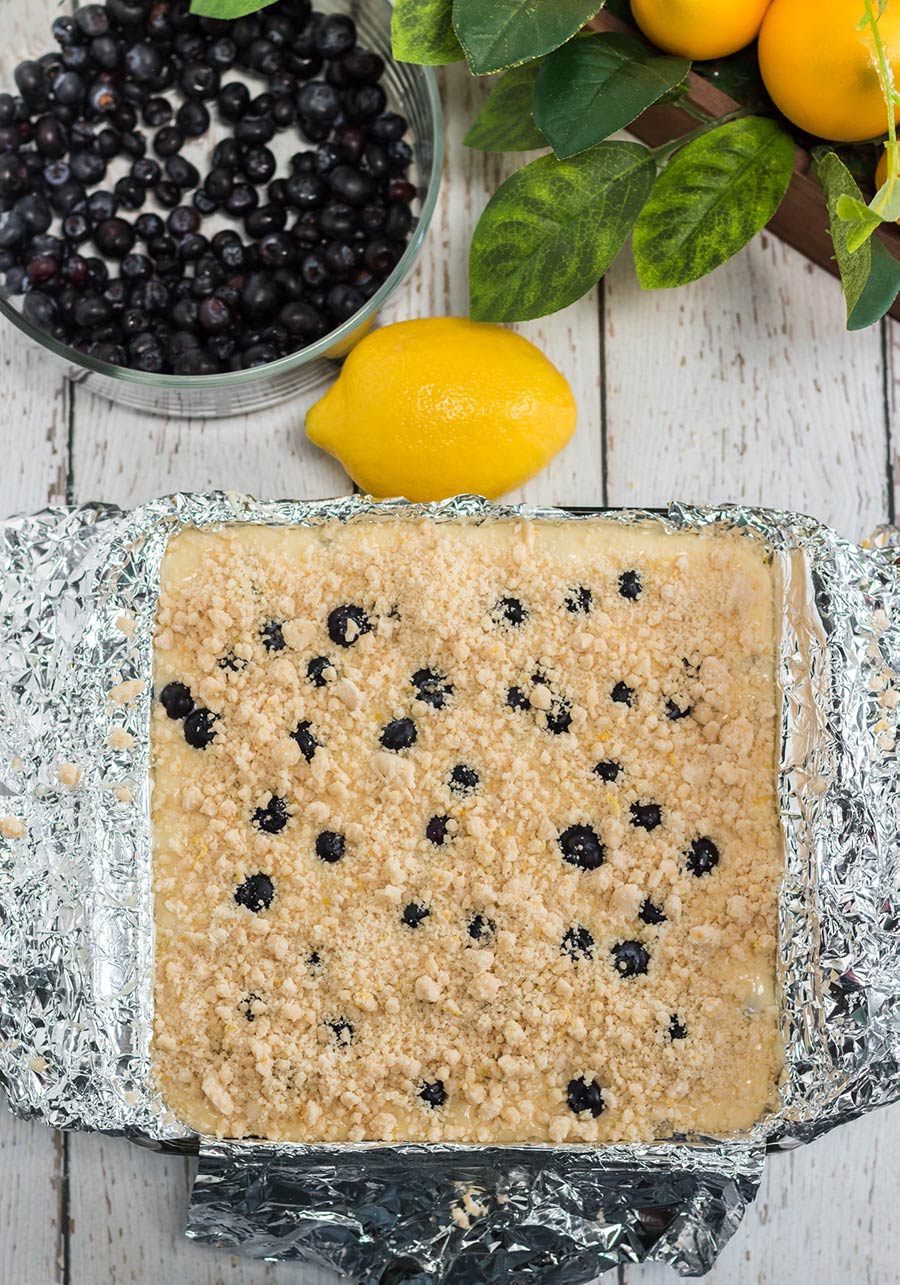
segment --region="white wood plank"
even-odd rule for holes
[[[41,350],[4,322],[0,327],[0,454],[5,462],[0,474],[0,515],[20,511],[28,511],[65,498],[67,465],[68,401],[62,370],[50,364]],[[36,1283],[60,1281],[63,1269],[62,1204],[64,1191],[63,1138],[40,1124],[15,1121],[0,1096],[0,1281],[21,1281],[25,1270]],[[21,59],[44,51],[48,26],[57,7],[53,0],[35,0],[4,13],[4,38],[0,48],[0,87],[11,84],[14,65]]]
[[[525,153],[501,156],[466,149],[461,142],[487,95],[489,82],[473,79],[463,65],[454,65],[439,71],[445,114],[445,160],[443,193],[427,246],[403,315],[468,315],[468,252],[472,233],[485,204],[504,178],[532,157]],[[588,504],[601,502],[600,405],[600,340],[596,289],[562,314],[512,327],[535,343],[569,380],[577,402],[579,417],[576,433],[569,445],[537,478],[508,497],[514,501],[569,504]]]
[[[616,504],[662,505],[674,498],[702,501],[737,500],[810,512],[851,537],[863,538],[887,511],[881,343],[878,328],[852,335],[845,332],[839,284],[772,236],[763,236],[709,278],[680,290],[641,293],[627,254],[622,256],[607,278],[606,352],[610,498]]]
[[[888,364],[886,387],[890,433],[887,446],[886,458],[893,495],[893,505],[891,511],[895,522],[900,522],[900,323],[889,319],[885,323],[885,349],[887,354]]]
[[[897,1180],[896,1156],[900,1148],[900,1108],[894,1107],[856,1121],[804,1148],[770,1157],[759,1196],[706,1280],[711,1285],[783,1285],[788,1281],[813,1282],[823,1285],[894,1285],[897,1280],[897,1246],[900,1242],[900,1213],[895,1196]],[[677,1278],[669,1268],[657,1265],[628,1268],[624,1274],[626,1285],[672,1285]]]
[[[773,237],[762,237],[731,263],[707,279],[681,291],[641,294],[627,255],[613,268],[606,285],[606,346],[609,490],[611,503],[660,505],[675,497],[701,501],[739,500],[808,511],[855,538],[863,538],[887,514],[886,451],[881,340],[877,329],[851,336],[844,331],[839,286]],[[787,1280],[815,1280],[824,1285],[866,1280],[883,1285],[896,1279],[897,1228],[894,1195],[900,1174],[896,1158],[900,1114],[896,1110],[852,1124],[809,1148],[771,1159],[759,1199],[708,1280],[725,1285],[775,1285]],[[666,1268],[628,1268],[627,1285],[652,1285],[673,1278]]]
[[[72,1181],[72,1232],[70,1244],[70,1279],[73,1285],[86,1285],[109,1281],[119,1285],[174,1285],[181,1282],[199,1285],[304,1285],[331,1285],[340,1278],[330,1271],[293,1264],[274,1265],[246,1259],[191,1242],[183,1234],[195,1164],[181,1157],[150,1153],[122,1139],[78,1136],[77,1163],[73,1152]]]

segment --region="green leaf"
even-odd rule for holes
[[[722,125],[694,140],[677,153],[660,178],[636,226],[634,236],[635,264],[642,287],[649,289],[673,287],[691,282],[709,273],[739,251],[773,217],[787,189],[793,172],[794,142],[773,120],[750,116]]]
[[[847,227],[848,250],[852,253],[859,249],[869,238],[874,230],[881,224],[881,220],[862,199],[842,194],[838,199],[837,210],[838,216]]]
[[[578,32],[583,25],[603,7],[603,0],[453,0],[453,24],[473,73],[480,75],[506,69],[534,59],[558,47]]]
[[[900,264],[876,236],[869,243],[871,250],[871,269],[858,301],[848,314],[847,328],[851,331],[864,329],[879,321],[891,308],[900,290]]]
[[[275,0],[191,0],[190,12],[200,16],[228,20],[236,19],[260,10],[275,2]]]
[[[831,235],[847,304],[848,320],[860,299],[871,271],[871,246],[868,241],[854,251],[850,249],[849,240],[852,227],[839,214],[839,206],[845,197],[857,202],[861,200],[860,190],[847,168],[832,150],[815,154],[815,172],[823,188],[829,213]]]
[[[537,61],[508,71],[498,80],[476,120],[463,140],[466,146],[488,152],[498,152],[528,150],[548,147],[547,140],[534,123],[532,116],[532,105],[535,84],[541,64]]]
[[[814,155],[815,171],[824,191],[829,212],[830,229],[847,305],[847,325],[849,330],[861,330],[877,321],[889,310],[900,288],[900,265],[876,238],[868,239],[854,251],[850,243],[855,224],[842,218],[839,211],[845,200],[861,204],[860,189],[847,168],[833,151],[821,150]]]
[[[394,57],[400,61],[430,65],[443,65],[463,59],[464,54],[452,26],[452,0],[395,0],[392,18],[392,45]]]
[[[525,320],[549,314],[573,303],[604,274],[620,250],[653,187],[657,169],[650,151],[637,143],[607,142],[570,160],[561,161],[551,155],[537,159],[514,174],[498,189],[481,216],[473,237],[470,256],[470,306],[473,319],[499,321]]]
[[[604,33],[572,41],[548,55],[542,63],[534,99],[534,118],[540,129],[550,141],[557,156],[564,159],[587,149],[628,125],[647,108],[681,85],[691,66],[689,59],[659,55],[628,34]]]

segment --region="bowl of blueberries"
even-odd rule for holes
[[[0,87],[0,313],[65,364],[72,379],[109,399],[163,415],[215,417],[247,412],[315,388],[334,377],[335,363],[368,331],[413,264],[435,209],[442,161],[442,111],[431,69],[392,61],[390,0],[282,0],[232,21],[192,15],[189,0],[105,0],[57,16],[39,49],[16,65],[13,85]]]

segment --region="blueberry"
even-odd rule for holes
[[[197,99],[190,99],[181,105],[176,114],[176,123],[186,137],[200,137],[209,129],[211,120],[209,112],[203,103]]]
[[[115,86],[105,81],[97,81],[90,87],[88,99],[92,111],[102,116],[110,116],[118,112],[120,105],[120,98]]]
[[[162,58],[158,49],[153,45],[147,42],[142,42],[134,45],[125,52],[125,68],[129,75],[137,82],[147,82],[154,81],[162,69]]]
[[[480,942],[488,941],[494,934],[496,927],[494,922],[480,913],[474,913],[467,922],[467,934],[473,941]]]
[[[14,71],[14,81],[23,99],[30,105],[36,106],[46,104],[49,92],[49,83],[46,71],[38,61],[27,60],[18,64]]]
[[[672,1014],[670,1018],[668,1030],[670,1038],[673,1042],[677,1040],[684,1040],[687,1036],[687,1027],[679,1018],[677,1014]]]
[[[244,115],[236,125],[234,131],[236,139],[242,143],[250,145],[266,144],[273,138],[276,132],[276,126],[270,113],[258,114],[251,111]]]
[[[254,187],[245,183],[236,183],[225,203],[225,210],[230,214],[236,217],[245,217],[256,208],[259,202],[259,197]]]
[[[16,209],[0,214],[0,248],[7,249],[17,246],[27,239],[29,230],[25,219]]]
[[[427,907],[417,903],[411,902],[406,905],[401,916],[402,922],[407,926],[413,929],[417,928],[430,915],[430,911]]]
[[[297,727],[290,735],[297,743],[306,761],[311,762],[320,743],[312,732],[311,722],[305,720],[298,723]]]
[[[324,671],[332,667],[332,662],[330,658],[326,656],[319,656],[311,659],[307,666],[307,679],[317,687],[324,687],[327,682]]]
[[[269,276],[260,272],[255,272],[248,275],[241,291],[240,305],[242,314],[252,322],[264,322],[273,317],[278,308],[279,298],[277,288]]]
[[[638,572],[631,570],[626,570],[619,576],[619,592],[622,597],[631,600],[636,600],[640,595],[642,591],[642,583]]]
[[[109,258],[120,259],[130,252],[134,244],[135,238],[134,230],[129,223],[122,219],[113,217],[102,221],[96,229],[94,235],[94,242],[101,254]]]
[[[441,1079],[431,1082],[423,1082],[418,1091],[418,1095],[429,1107],[436,1109],[442,1106],[447,1100],[448,1095]]]
[[[284,640],[281,622],[269,621],[260,628],[260,636],[267,651],[279,652],[285,649],[286,645]]]
[[[317,175],[302,173],[293,173],[286,183],[287,198],[290,204],[300,210],[313,208],[319,205],[323,198],[325,189],[322,181]]]
[[[667,917],[661,908],[656,905],[647,897],[642,904],[639,911],[638,916],[646,925],[656,925],[667,921]]]
[[[605,849],[594,829],[588,824],[576,824],[569,827],[559,835],[558,842],[565,861],[583,870],[593,870],[602,865],[605,859]]]
[[[280,324],[284,326],[290,335],[301,337],[308,340],[318,338],[324,333],[326,328],[321,315],[312,305],[298,301],[293,301],[285,305],[278,314]]]
[[[583,1077],[569,1081],[567,1087],[566,1100],[571,1111],[577,1115],[588,1111],[592,1117],[597,1118],[602,1114],[604,1107],[601,1087],[595,1079],[589,1083]]]
[[[98,4],[90,4],[79,9],[75,15],[75,23],[83,34],[90,39],[106,35],[110,30],[109,16],[104,5]]]
[[[591,611],[593,599],[592,591],[584,586],[577,586],[570,591],[565,600],[566,609],[572,614],[585,614]]]
[[[219,299],[212,297],[203,299],[198,308],[197,316],[200,327],[206,334],[217,335],[222,334],[228,330],[232,324],[234,316],[232,310],[226,303]]]
[[[449,787],[453,793],[464,796],[472,794],[477,790],[479,783],[479,775],[475,770],[464,764],[457,764],[449,774]]]
[[[385,67],[383,59],[377,54],[368,50],[357,48],[346,53],[341,60],[341,66],[347,80],[353,83],[367,84],[377,82],[384,73]]]
[[[114,188],[115,194],[121,206],[129,210],[137,210],[143,206],[146,194],[143,185],[131,177],[122,177],[116,183]]]
[[[492,617],[497,624],[507,624],[513,627],[521,627],[527,619],[529,613],[520,600],[512,597],[501,597],[495,605],[492,611]]]
[[[27,232],[32,235],[41,235],[47,232],[53,221],[53,213],[49,204],[43,196],[37,195],[27,195],[16,202],[15,211],[24,221]]]
[[[254,992],[249,992],[240,1003],[238,1006],[243,1013],[247,1021],[251,1022],[255,1020],[255,1014],[253,1008],[253,1004],[259,1002],[261,997]]]
[[[508,689],[506,700],[507,706],[513,709],[527,711],[531,709],[531,704],[530,700],[524,691],[516,685]]]
[[[671,721],[678,721],[689,717],[692,712],[692,707],[688,706],[684,708],[679,707],[673,699],[668,699],[665,707],[666,717]]]
[[[339,95],[333,87],[321,81],[309,81],[302,87],[297,96],[297,110],[304,123],[321,124],[329,124],[337,118],[341,108]]]
[[[649,953],[641,943],[632,940],[615,944],[611,951],[616,971],[623,977],[631,977],[648,973]]]
[[[616,683],[611,692],[611,698],[613,702],[625,704],[629,707],[633,705],[635,694],[635,690],[622,681]]]
[[[339,1018],[329,1020],[325,1023],[332,1032],[338,1045],[347,1046],[352,1042],[354,1034],[354,1029],[352,1024],[347,1018]]]
[[[57,120],[47,115],[39,121],[34,133],[34,140],[37,150],[44,156],[50,159],[57,159],[66,154],[69,141],[65,127]],[[74,160],[82,153],[76,153]]]
[[[631,825],[651,832],[661,824],[661,810],[659,805],[654,803],[643,803],[635,802],[630,805]]]
[[[174,125],[165,125],[156,133],[153,143],[154,150],[158,156],[165,159],[176,155],[184,145],[184,134]]]
[[[328,174],[328,186],[336,198],[352,206],[363,206],[375,193],[375,181],[357,169],[347,165],[339,165]]]
[[[447,680],[446,675],[430,669],[421,669],[412,674],[411,683],[416,691],[416,699],[437,709],[442,709],[446,704],[447,698],[453,694],[453,687]]]
[[[207,47],[206,56],[211,65],[221,71],[230,68],[235,62],[237,55],[237,47],[234,41],[227,36],[223,36],[211,42]]]
[[[330,613],[327,620],[327,630],[331,641],[342,647],[350,647],[364,634],[371,632],[372,626],[368,616],[362,607],[354,604],[340,605]]]
[[[134,227],[136,234],[141,240],[148,242],[159,236],[164,235],[165,226],[162,220],[158,215],[149,212],[141,215],[135,222]]]
[[[272,902],[275,894],[274,884],[268,875],[261,873],[257,873],[246,878],[235,890],[234,899],[240,905],[255,913],[268,909]]]
[[[73,312],[74,319],[78,327],[85,330],[92,330],[101,325],[108,320],[112,312],[112,308],[108,300],[100,295],[92,293],[86,293],[75,301]]]
[[[368,122],[383,112],[387,102],[387,95],[382,86],[375,84],[351,86],[343,95],[343,105],[348,120],[355,122]]]
[[[171,682],[162,689],[159,699],[169,718],[177,720],[185,718],[194,709],[194,703],[189,687],[179,682]]]
[[[449,817],[445,815],[435,815],[429,819],[425,831],[426,836],[433,845],[442,846],[447,838]]]
[[[26,268],[27,277],[31,284],[37,286],[45,286],[57,276],[59,268],[58,260],[47,255],[39,255],[30,260]]]
[[[247,86],[242,82],[230,82],[221,88],[218,98],[218,110],[223,120],[233,123],[241,119],[249,107],[251,99],[251,95]]]
[[[175,238],[184,237],[198,232],[201,224],[201,219],[197,211],[190,206],[182,205],[172,210],[167,219],[167,227],[170,234]],[[180,182],[176,175],[181,171],[170,162],[166,166],[173,181]],[[172,173],[173,168],[176,173]]]
[[[594,773],[602,780],[606,782],[615,782],[623,769],[620,763],[610,760],[598,762],[593,769]]]
[[[180,72],[178,82],[180,88],[188,99],[201,100],[207,100],[215,97],[219,89],[219,74],[216,68],[208,64],[191,62],[183,65]]]
[[[346,320],[361,309],[365,301],[363,295],[355,288],[347,284],[338,284],[330,288],[327,293],[325,303],[326,311],[333,321],[339,324]]]
[[[290,816],[285,800],[278,796],[272,795],[266,805],[255,810],[252,819],[257,828],[263,832],[271,834],[280,833],[288,823]]]
[[[202,750],[208,747],[216,737],[216,731],[214,725],[219,717],[206,708],[195,708],[186,718],[184,724],[184,736],[187,743],[194,748]]]
[[[387,749],[396,752],[411,747],[417,741],[417,730],[415,722],[410,718],[401,718],[388,723],[382,730],[379,740],[382,746]]]
[[[373,123],[371,129],[372,136],[382,143],[388,143],[400,140],[408,127],[407,121],[399,114],[392,112],[386,112]]]
[[[588,929],[579,925],[575,925],[567,930],[563,938],[561,946],[561,952],[569,956],[574,960],[593,957],[594,938]]]
[[[690,849],[686,856],[687,867],[695,877],[701,877],[710,873],[718,865],[720,858],[720,853],[715,843],[709,837],[700,837],[692,841]]]
[[[343,834],[330,831],[323,831],[317,837],[315,843],[315,851],[318,858],[329,864],[334,864],[341,860],[345,854],[345,838]]]
[[[257,185],[269,182],[276,170],[276,161],[274,155],[269,148],[261,146],[250,149],[242,160],[242,169],[245,176],[249,181]]]
[[[572,724],[571,707],[568,701],[563,698],[557,697],[553,699],[550,711],[545,714],[545,724],[548,731],[555,735],[563,734],[568,732]]]

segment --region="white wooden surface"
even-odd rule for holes
[[[894,513],[900,421],[900,330],[893,324],[853,337],[843,332],[838,286],[776,240],[765,236],[711,278],[679,292],[641,296],[626,254],[600,289],[561,316],[522,327],[566,373],[576,392],[580,414],[578,433],[567,451],[520,494],[534,501],[658,505],[672,498],[758,502],[807,510],[857,539]],[[160,421],[110,406],[70,387],[27,343],[3,328],[0,333],[0,515],[66,498],[132,504],[172,489],[240,486],[262,496],[318,496],[346,492],[350,483],[334,462],[311,449],[302,436],[304,405],[295,402],[255,416],[222,422]],[[246,1262],[192,1245],[181,1235],[191,1178],[189,1161],[146,1153],[121,1140],[78,1135],[55,1136],[41,1126],[19,1123],[0,1106],[0,1285],[91,1285],[95,1282],[252,1285],[288,1281],[319,1285],[335,1279],[327,1272]],[[776,1285],[793,1280],[828,1285],[897,1285],[900,1240],[900,1107],[857,1122],[805,1149],[771,1159],[759,1199],[709,1278],[716,1285]],[[470,231],[505,162],[465,152],[460,140],[482,94],[461,69],[442,72],[449,149],[442,200],[420,267],[393,311],[398,316],[466,312],[465,259]],[[17,17],[26,13],[25,0],[6,0],[1,82],[25,48]],[[672,1278],[665,1268],[641,1267],[618,1272],[620,1285],[651,1285]],[[27,0],[29,29],[35,9],[56,12],[56,0]]]

